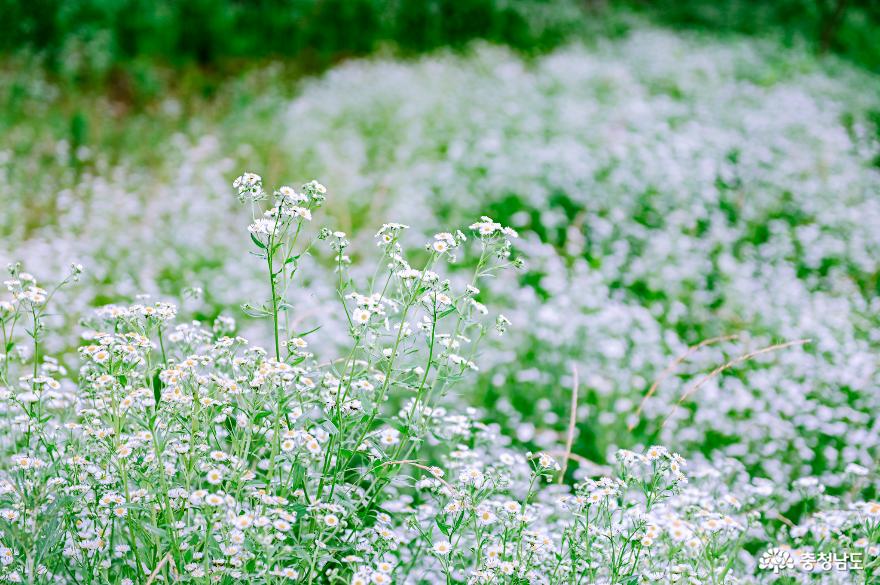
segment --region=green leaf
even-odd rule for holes
[[[297,334],[298,337],[305,337],[321,329],[321,326],[318,326],[314,328],[305,332]]]
[[[161,393],[163,384],[159,376],[159,370],[157,369],[153,377],[153,392],[155,401],[158,405],[161,399]]]
[[[329,420],[327,420],[320,423],[319,426],[326,430],[330,435],[338,434],[339,430],[333,422]]]
[[[436,523],[441,533],[448,537],[450,532],[450,527],[443,518],[438,516],[436,519]]]
[[[251,317],[259,318],[267,315],[266,311],[252,307],[249,305],[242,305],[241,308],[242,312]]]
[[[256,246],[262,249],[266,249],[266,246],[257,238],[252,234],[250,234],[251,239]]]

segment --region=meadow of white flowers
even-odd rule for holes
[[[135,154],[112,156],[59,142],[38,156],[15,151],[16,131],[0,143],[3,260],[11,266],[0,308],[0,450],[0,580],[27,583],[620,583],[875,583],[880,576],[880,377],[878,373],[880,257],[880,84],[874,76],[769,43],[707,40],[647,29],[589,48],[574,46],[529,61],[492,46],[408,62],[379,59],[347,63],[304,85],[292,101],[269,90],[228,120],[183,117],[172,101],[157,114],[182,124],[145,166]],[[31,87],[34,113],[53,105],[48,81]],[[281,177],[320,177],[297,188],[278,186]]]

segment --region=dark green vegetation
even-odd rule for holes
[[[711,2],[696,0],[654,0],[652,1],[627,3],[648,15],[657,23],[683,28],[754,35],[771,34],[782,38],[788,43],[805,43],[819,52],[832,52],[875,72],[880,71],[880,0],[722,0]]]
[[[574,37],[588,38],[628,28],[626,22],[634,13],[671,26],[782,37],[791,43],[806,42],[820,51],[833,51],[865,67],[880,71],[880,0],[629,0],[604,2],[596,0],[308,0],[33,0],[3,0],[0,4],[0,52],[15,53],[24,50],[40,53],[53,70],[86,82],[99,79],[117,84],[124,81],[142,91],[150,90],[150,66],[157,64],[176,66],[194,63],[211,72],[232,70],[244,60],[293,57],[306,70],[318,69],[346,57],[366,54],[387,46],[407,54],[445,46],[460,46],[479,38],[532,52],[544,51]]]
[[[451,0],[408,1],[404,0],[189,0],[40,0],[28,3],[15,0],[0,4],[0,48],[7,52],[28,48],[44,53],[51,64],[61,69],[74,51],[82,52],[90,73],[111,73],[114,67],[143,59],[174,65],[195,63],[211,68],[234,66],[236,60],[278,57],[295,58],[308,68],[322,67],[345,57],[366,54],[390,43],[404,52],[418,52],[442,46],[457,46],[477,38],[537,50],[549,48],[576,32],[584,13],[582,5],[572,0],[543,1]]]

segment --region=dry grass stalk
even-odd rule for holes
[[[642,411],[648,399],[652,397],[661,383],[670,375],[674,372],[679,365],[696,352],[703,347],[717,343],[738,339],[739,334],[723,336],[708,339],[689,347],[685,352],[680,355],[667,366],[655,380],[641,401],[635,413],[635,420],[627,427],[630,432],[634,429],[638,422]]]
[[[587,474],[591,476],[606,475],[610,475],[614,472],[611,467],[607,465],[601,465],[585,457],[573,452],[567,454],[563,451],[547,451],[546,453],[551,456],[557,458],[576,461],[582,468],[587,470]]]
[[[561,469],[559,474],[558,483],[562,483],[566,472],[572,449],[577,415],[579,379],[576,365],[572,363],[572,372],[573,378],[571,395],[569,423],[567,431],[565,451]]]
[[[170,552],[162,558],[148,578],[144,585],[151,585],[155,580],[161,572],[164,567],[168,562],[172,560],[172,556]],[[174,570],[174,564],[171,565],[172,570],[172,574],[176,574],[176,570]]]
[[[809,343],[811,339],[801,339],[778,344],[772,345],[740,356],[718,367],[684,392],[674,407],[661,424],[662,429],[668,421],[675,413],[680,405],[699,389],[703,385],[724,371],[744,362],[764,354],[794,346]]]

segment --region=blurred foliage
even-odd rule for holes
[[[0,0],[0,53],[13,56],[34,55],[58,81],[107,93],[116,100],[136,107],[176,89],[210,98],[217,81],[269,60],[281,59],[296,77],[321,70],[345,58],[388,49],[407,56],[441,47],[461,47],[476,39],[508,45],[526,53],[540,54],[574,38],[588,41],[627,32],[635,17],[678,28],[692,28],[715,34],[727,32],[776,36],[791,44],[806,43],[820,52],[832,51],[868,69],[880,72],[880,0],[609,0],[195,0]],[[180,86],[181,71],[191,84]]]
[[[478,37],[524,49],[546,49],[568,36],[582,13],[574,0],[517,0],[437,0],[421,1],[399,0],[171,0],[5,0],[0,3],[0,49],[7,51],[28,47],[45,53],[53,65],[63,69],[72,58],[87,61],[93,71],[106,71],[115,64],[146,56],[175,64],[191,62],[214,66],[225,60],[242,58],[295,57],[314,66],[321,66],[347,56],[365,54],[390,41],[405,51],[422,51],[441,46],[457,46]]]
[[[0,52],[13,53],[25,50],[40,54],[53,71],[82,82],[107,81],[132,87],[140,92],[158,91],[151,68],[159,63],[176,67],[190,63],[220,73],[238,70],[244,61],[278,58],[295,59],[302,70],[317,70],[349,56],[368,54],[387,45],[405,54],[464,45],[477,38],[511,46],[529,52],[544,52],[573,37],[588,38],[627,29],[627,18],[634,12],[666,25],[751,34],[772,34],[796,42],[806,42],[821,50],[831,50],[867,68],[880,71],[880,43],[877,38],[880,22],[880,0],[615,0],[298,0],[16,0],[0,0]]]
[[[779,36],[789,43],[806,42],[820,52],[833,52],[875,72],[880,72],[880,0],[682,0],[634,0],[626,3],[632,8],[649,16],[656,22],[676,27],[694,28],[753,35],[772,34]]]

